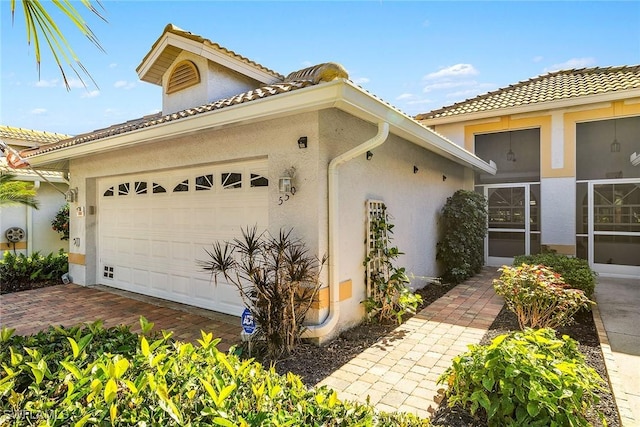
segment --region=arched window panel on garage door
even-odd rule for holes
[[[114,188],[115,187],[111,186],[103,193],[103,197],[110,197],[114,196]]]
[[[264,176],[260,174],[255,173],[251,173],[250,178],[250,186],[253,187],[268,187],[269,181],[267,180],[269,179]]]
[[[134,184],[135,193],[136,195],[147,194],[147,182],[145,181],[136,181]]]
[[[123,195],[128,195],[130,191],[130,183],[126,182],[127,183],[123,183],[119,184],[118,189],[118,195],[122,196]]]
[[[190,180],[186,179],[185,180],[181,182],[174,187],[173,192],[188,192],[189,190],[189,181]]]
[[[161,185],[157,183],[154,182],[152,192],[155,194],[166,193],[166,189]]]
[[[213,189],[214,181],[213,174],[207,174],[205,175],[197,176],[195,179],[195,190],[198,191],[212,190]]]
[[[221,174],[221,181],[223,189],[236,189],[242,187],[242,174],[233,172],[227,172]]]

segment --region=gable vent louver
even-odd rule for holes
[[[200,76],[197,68],[193,62],[189,61],[180,61],[173,70],[169,79],[166,92],[169,94],[189,87],[200,83]]]

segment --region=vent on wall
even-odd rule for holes
[[[113,279],[114,277],[114,267],[112,266],[105,265],[103,271],[103,276],[104,278]]]
[[[182,61],[176,65],[171,74],[168,83],[166,92],[169,94],[186,88],[197,84],[200,82],[200,78],[198,70],[194,63],[190,61]]]

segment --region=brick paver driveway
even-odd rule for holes
[[[194,341],[202,335],[199,331],[212,332],[215,337],[223,339],[218,348],[224,352],[239,339],[241,328],[239,318],[215,312],[99,286],[87,287],[70,284],[8,294],[0,296],[0,327],[15,328],[17,334],[25,335],[35,333],[52,325],[70,326],[102,319],[106,327],[124,324],[131,325],[133,331],[140,332],[139,319],[142,315],[155,325],[154,330],[169,330],[174,332],[174,338],[184,341]]]

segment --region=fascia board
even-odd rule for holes
[[[158,83],[151,80],[144,79],[145,77],[162,54],[164,50],[168,45],[168,34],[165,34],[163,38],[159,41],[150,55],[146,57],[144,61],[136,67],[136,71],[140,79],[147,82],[155,84],[161,84],[161,82]]]
[[[555,110],[604,102],[608,102],[640,97],[640,89],[629,90],[596,95],[592,95],[556,101],[545,102],[515,107],[500,109],[493,109],[488,111],[457,115],[439,118],[420,120],[427,125],[436,125],[465,122],[501,116],[543,111]]]
[[[475,155],[417,122],[407,115],[391,107],[382,101],[352,84],[349,83],[343,87],[343,92],[336,106],[341,109],[357,117],[373,122],[386,121],[390,126],[390,132],[421,147],[467,167],[472,167],[478,170],[494,175],[497,171],[495,165],[487,163]]]
[[[173,138],[200,131],[230,125],[260,121],[327,108],[335,107],[364,120],[376,123],[382,121],[388,122],[393,133],[419,146],[465,166],[474,168],[492,174],[496,174],[496,168],[450,141],[416,122],[411,118],[345,80],[340,79],[335,81],[309,87],[295,91],[218,110],[153,126],[149,128],[132,131],[122,135],[116,135],[28,158],[31,165],[41,165],[86,156],[139,144]]]
[[[277,77],[239,59],[223,53],[211,46],[209,46],[202,42],[185,38],[174,34],[168,33],[164,37],[144,63],[139,66],[137,70],[139,76],[143,76],[150,70],[161,55],[164,49],[169,45],[205,58],[211,61],[263,83],[269,84],[280,80]]]
[[[139,129],[120,135],[116,135],[38,155],[28,158],[29,163],[34,166],[43,165],[73,158],[83,157],[139,144],[178,137],[200,131],[230,125],[268,120],[294,114],[334,107],[339,93],[339,85],[322,84],[271,97],[229,107],[157,125],[144,129]]]

